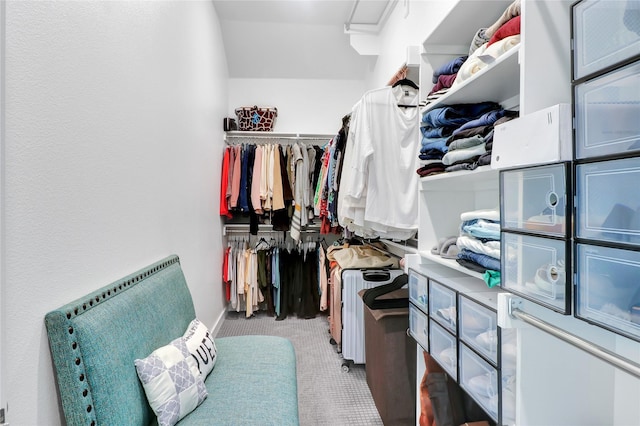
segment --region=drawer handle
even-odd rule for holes
[[[557,281],[559,277],[559,273],[558,269],[554,266],[551,266],[548,271],[550,279],[554,282],[556,282]]]
[[[549,207],[554,208],[556,207],[559,201],[558,195],[555,192],[551,191],[547,194],[547,203]]]

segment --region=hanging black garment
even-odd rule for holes
[[[301,289],[299,308],[297,312],[298,317],[306,319],[315,318],[319,311],[320,298],[318,280],[318,260],[317,249],[302,255],[303,259],[301,264],[302,278],[303,279]]]
[[[272,217],[273,230],[284,231],[290,231],[290,215],[288,210],[292,203],[293,196],[290,183],[287,172],[285,157],[281,146],[278,146],[278,157],[280,161],[280,165],[283,193],[285,208],[273,212]]]
[[[263,295],[268,315],[273,316],[275,312],[272,296],[271,280],[269,264],[270,264],[270,257],[268,256],[269,250],[257,250],[257,280],[259,287],[259,289]]]
[[[315,188],[317,188],[318,181],[322,166],[322,158],[324,154],[324,150],[318,146],[314,146],[315,154],[315,160],[313,176],[312,187],[315,193]]]
[[[252,182],[255,157],[256,146],[252,144],[247,146],[247,170],[248,174],[247,179],[247,187],[246,185],[248,207],[250,222],[250,226],[249,230],[251,235],[257,235],[258,231],[258,223],[259,225],[258,217],[252,204],[251,195]]]
[[[296,310],[296,300],[299,294],[295,287],[299,285],[300,279],[298,271],[299,267],[299,259],[296,251],[280,250],[280,313],[275,320],[283,320],[290,314],[295,314]]]

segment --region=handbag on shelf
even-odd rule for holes
[[[277,108],[273,107],[266,107],[266,108],[255,106],[250,107],[240,107],[235,109],[235,113],[237,117],[238,126],[238,130],[243,131],[272,131],[277,115]]]

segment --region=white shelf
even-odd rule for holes
[[[476,103],[490,101],[502,104],[508,108],[513,107],[513,99],[518,97],[520,89],[520,82],[519,59],[520,45],[517,45],[498,57],[494,63],[479,71],[472,77],[451,89],[435,101],[422,108],[422,113],[443,105],[451,105],[465,103]]]
[[[478,29],[490,27],[514,0],[494,0],[488,1],[466,0],[459,0],[440,23],[426,38],[423,44],[425,54],[430,58],[434,55],[446,53],[454,55],[461,54],[468,54],[471,42]]]
[[[484,281],[483,274],[476,272],[464,267],[458,263],[455,259],[447,259],[442,257],[438,255],[435,255],[427,251],[420,251],[419,253],[423,259],[445,266],[452,269],[463,273],[467,275]]]
[[[490,165],[477,167],[475,170],[467,170],[451,172],[447,172],[425,177],[420,179],[420,185],[422,190],[450,191],[466,191],[475,190],[498,189],[498,179],[499,171],[492,169]]]

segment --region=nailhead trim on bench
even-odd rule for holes
[[[130,288],[142,280],[176,263],[179,263],[179,258],[175,256],[147,270],[116,285],[99,296],[91,297],[93,298],[81,302],[72,309],[66,312],[66,318],[69,320],[82,313],[96,306],[114,296],[120,291]],[[88,382],[85,382],[85,370],[81,352],[77,341],[72,340],[71,347],[76,354],[74,362],[78,376],[78,380],[86,385],[82,392],[82,397],[87,398],[89,394],[88,386]],[[96,426],[95,414],[93,413],[92,398],[88,398],[86,411],[90,416],[90,426]],[[74,335],[74,329],[72,325],[69,325],[68,330],[70,336]]]
[[[76,306],[73,310],[66,313],[67,319],[70,319],[78,315],[81,311],[85,311],[102,302],[103,302],[113,296],[120,290],[126,289],[131,286],[139,282],[140,280],[152,275],[165,268],[175,263],[179,263],[179,259],[177,256],[157,265],[153,268],[114,286],[112,290],[108,290],[102,293],[102,300],[100,300],[100,295],[83,302],[81,305]],[[71,329],[69,334],[72,334]]]

